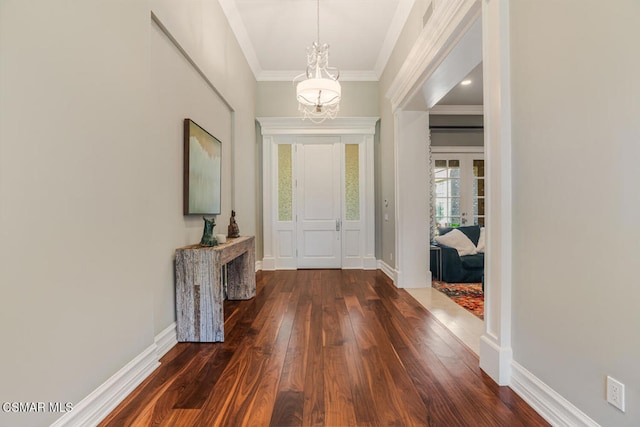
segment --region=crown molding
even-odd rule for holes
[[[443,59],[456,44],[458,40],[452,40],[451,34],[457,34],[464,35],[465,31],[459,29],[471,26],[481,14],[481,3],[476,0],[450,0],[446,2],[439,2],[430,20],[420,33],[407,58],[395,77],[386,94],[392,105],[394,111],[410,99],[410,96],[420,89],[427,78],[431,76]]]
[[[387,32],[385,39],[381,48],[374,68],[374,72],[378,78],[382,75],[397,42],[407,21],[409,15],[415,3],[415,0],[399,0],[398,5]]]
[[[261,67],[256,53],[247,31],[241,18],[238,10],[233,0],[218,0],[219,3],[223,11],[239,45],[256,79],[263,71]]]

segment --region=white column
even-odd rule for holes
[[[481,339],[480,348],[480,367],[500,385],[508,385],[510,381],[512,359],[511,336],[511,318],[512,240],[511,137],[509,59],[509,17],[507,0],[487,0],[482,2],[483,34],[483,56],[485,131],[485,158],[489,161],[486,170],[487,189],[486,236],[487,245],[485,263],[485,332]]]
[[[430,178],[428,160],[429,113],[422,111],[409,111],[397,110],[395,114],[395,124],[396,134],[394,140],[395,157],[396,211],[396,264],[397,276],[396,285],[401,288],[431,287],[431,276],[429,262],[430,235],[429,230],[429,194]]]

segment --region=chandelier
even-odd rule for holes
[[[329,44],[320,44],[319,5],[319,0],[317,0],[317,41],[307,48],[307,65],[306,72],[296,77],[293,83],[297,82],[296,93],[299,105],[298,109],[303,115],[303,120],[308,118],[315,123],[320,123],[328,118],[334,119],[338,113],[341,96],[341,87],[338,81],[339,75],[339,69],[328,66]]]

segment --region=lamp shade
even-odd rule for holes
[[[297,99],[299,103],[310,106],[315,106],[328,107],[339,103],[341,98],[341,87],[338,81],[326,78],[311,78],[297,83]]]

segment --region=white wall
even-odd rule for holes
[[[638,274],[640,231],[636,214],[640,209],[640,193],[636,188],[640,178],[640,102],[640,57],[638,53],[640,3],[634,0],[564,2],[541,0],[511,2],[511,49],[513,141],[513,359],[603,426],[640,426],[640,322]],[[605,402],[605,375],[611,375],[626,385],[627,410],[624,414]]]
[[[78,402],[153,343],[155,335],[174,321],[172,264],[175,247],[199,241],[202,219],[185,219],[181,214],[182,186],[181,121],[189,115],[221,138],[234,140],[233,169],[228,172],[248,178],[226,183],[223,210],[230,211],[234,192],[254,194],[254,121],[255,81],[216,2],[199,1],[154,3],[159,17],[183,18],[200,39],[189,39],[172,20],[163,21],[221,95],[202,82],[161,32],[152,26],[150,2],[141,0],[115,1],[89,0],[81,2],[3,0],[0,4],[0,276],[0,332],[4,340],[0,357],[0,401],[43,401]],[[0,425],[23,426],[49,425],[61,413],[11,414],[0,412]],[[251,234],[255,229],[255,198],[235,200],[241,232]],[[209,61],[201,59],[212,47],[219,54]],[[224,97],[230,106],[223,108],[220,98]],[[229,110],[234,110],[232,130]]]

